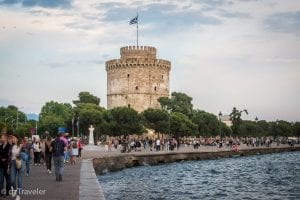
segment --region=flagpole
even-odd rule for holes
[[[138,12],[137,14],[137,48],[138,46]]]

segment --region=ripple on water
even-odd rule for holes
[[[145,166],[133,168],[129,168],[118,172],[108,173],[98,177],[107,200],[114,199],[125,199],[123,200],[142,199],[148,200],[155,199],[232,199],[300,199],[300,152],[286,153],[263,155],[214,160],[192,161],[183,162],[154,166]]]

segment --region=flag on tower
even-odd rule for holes
[[[137,16],[130,20],[129,25],[136,24],[138,23],[138,14]]]

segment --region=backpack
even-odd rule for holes
[[[52,152],[54,156],[59,156],[64,154],[64,145],[62,140],[58,138],[57,138],[53,141],[53,145]]]

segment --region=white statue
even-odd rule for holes
[[[94,145],[94,137],[93,133],[94,129],[92,125],[91,125],[89,129],[89,145]]]

